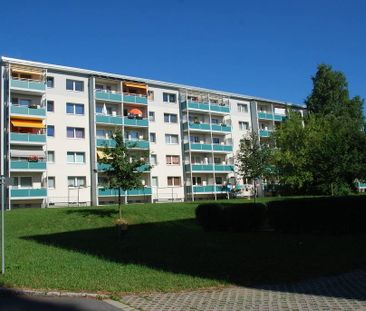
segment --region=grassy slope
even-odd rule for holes
[[[350,236],[285,235],[271,233],[206,233],[194,223],[194,202],[181,204],[129,205],[124,208],[126,217],[131,225],[127,236],[122,240],[117,238],[112,221],[117,217],[117,207],[46,209],[19,209],[6,213],[6,230],[7,236],[6,251],[7,259],[5,276],[0,276],[0,284],[8,286],[86,291],[115,292],[164,290],[176,290],[232,284],[244,285],[266,282],[296,280],[308,277],[345,271],[366,264],[366,235]]]

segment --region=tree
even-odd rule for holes
[[[119,190],[118,191],[119,218],[122,219],[121,196],[121,191],[125,192],[129,190],[143,187],[141,180],[143,172],[141,168],[142,167],[147,165],[143,157],[149,155],[146,153],[136,153],[136,151],[131,150],[134,146],[130,144],[129,148],[125,145],[121,130],[116,130],[113,135],[116,144],[114,148],[106,146],[104,150],[106,156],[101,159],[101,163],[109,165],[108,169],[105,172],[108,178],[106,188]]]
[[[252,132],[249,137],[243,137],[240,141],[239,151],[237,152],[236,159],[236,165],[238,168],[240,175],[244,178],[251,179],[254,185],[255,179],[269,178],[272,176],[273,172],[270,161],[271,155],[271,149],[268,145],[260,144],[258,135],[254,132]]]
[[[308,110],[303,120],[297,114],[290,114],[288,120],[284,122],[276,132],[274,136],[277,149],[274,156],[276,166],[280,169],[281,182],[296,191],[323,194],[346,194],[353,188],[356,179],[362,179],[366,177],[366,136],[364,130],[365,121],[362,111],[363,100],[359,97],[349,98],[348,84],[343,73],[335,71],[328,65],[320,65],[316,74],[313,78],[313,90],[306,100]]]

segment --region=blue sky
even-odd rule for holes
[[[302,103],[311,90],[311,76],[315,73],[317,64],[324,62],[345,73],[348,80],[351,94],[366,97],[366,51],[365,22],[366,0],[307,0],[247,1],[183,0],[95,1],[91,0],[35,1],[3,1],[1,7],[0,54],[6,56],[99,70],[198,86],[229,91],[298,103]]]

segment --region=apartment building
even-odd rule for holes
[[[122,130],[126,144],[137,154],[150,163],[151,167],[140,167],[143,174],[140,188],[127,191],[123,195],[127,202],[175,201],[225,198],[234,187],[240,195],[248,195],[250,191],[249,181],[243,180],[236,172],[234,159],[241,138],[254,130],[264,142],[286,116],[289,109],[304,110],[302,106],[250,96],[133,77],[49,64],[2,57],[1,62],[1,175],[9,177],[10,183],[6,190],[9,207],[29,207],[38,206],[108,204],[116,201],[117,191],[105,187],[107,165],[100,163],[105,146],[114,146],[113,131],[118,128]]]

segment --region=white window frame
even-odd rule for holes
[[[67,182],[68,188],[86,188],[86,176],[68,176],[67,178]],[[74,181],[74,185],[72,186],[69,185],[69,180],[70,180],[73,179]],[[84,180],[84,186],[79,186],[79,182],[80,180]]]
[[[86,156],[85,152],[79,151],[67,151],[66,158],[67,163],[70,164],[76,164],[80,165],[81,164],[85,164],[86,162]],[[83,155],[83,162],[78,162],[76,161],[77,157],[77,155]],[[70,155],[72,156],[74,161],[71,162],[68,160],[69,156]]]
[[[56,187],[56,180],[55,176],[48,176],[47,183],[47,188],[50,189],[55,189]],[[50,187],[49,182],[51,180],[53,180],[53,187]]]
[[[165,134],[165,143],[171,145],[178,145],[179,143],[179,135],[177,134]],[[172,137],[174,137],[172,136],[177,137],[177,142],[175,143],[176,142],[172,142]],[[168,136],[169,138],[167,142],[167,140]]]

